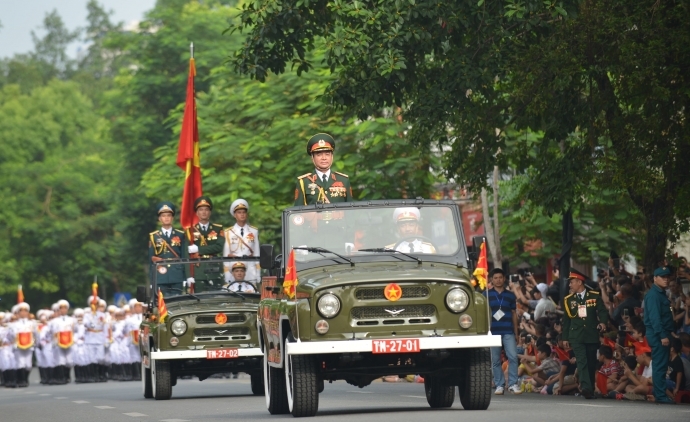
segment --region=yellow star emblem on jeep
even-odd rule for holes
[[[400,299],[402,295],[402,290],[400,286],[395,283],[391,283],[385,287],[384,290],[384,295],[387,300],[392,301],[396,301]]]

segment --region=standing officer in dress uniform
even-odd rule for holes
[[[587,276],[571,268],[569,276],[570,289],[572,293],[564,298],[564,314],[562,330],[562,337],[565,348],[572,347],[576,358],[578,375],[580,382],[580,390],[583,396],[587,399],[595,398],[594,393],[594,385],[597,360],[597,350],[601,345],[599,337],[599,333],[605,329],[609,316],[599,292],[586,289],[585,284]]]
[[[53,376],[56,384],[62,385],[70,382],[70,371],[73,364],[72,347],[74,343],[74,334],[77,328],[76,322],[73,317],[67,315],[69,308],[69,303],[65,300],[60,300],[57,302],[58,308],[58,316],[50,321],[48,329],[56,344],[55,353],[56,359]]]
[[[220,256],[223,250],[224,242],[224,230],[221,224],[212,223],[210,219],[213,207],[213,204],[210,198],[206,196],[201,196],[195,200],[195,209],[199,222],[195,225],[185,229],[185,234],[189,243],[188,250],[190,258],[211,258]],[[222,263],[193,264],[193,279],[200,284],[197,289],[203,285],[214,285],[214,282],[221,284],[223,280],[223,267]]]
[[[85,335],[85,342],[87,353],[89,357],[89,364],[87,368],[87,375],[86,382],[107,382],[106,373],[105,345],[107,337],[107,324],[105,311],[105,307],[96,296],[95,300],[99,302],[95,310],[93,310],[89,313],[86,313],[84,317]],[[90,305],[95,301],[92,295],[87,299],[87,304]]]
[[[316,170],[312,173],[307,173],[298,177],[295,192],[295,206],[308,205],[319,203],[352,202],[352,192],[348,175],[331,170],[335,145],[334,139],[326,133],[320,133],[311,137],[307,144],[307,152],[311,157]]]
[[[236,219],[236,223],[225,231],[225,243],[223,249],[223,257],[240,257],[244,256],[259,257],[260,253],[259,246],[259,233],[257,228],[248,224],[248,202],[243,199],[237,199],[231,205],[229,210],[231,215]],[[250,261],[245,263],[246,273],[245,279],[255,283],[259,281],[260,275],[259,261]],[[234,280],[232,270],[234,262],[224,262],[225,270],[225,281],[229,282]]]
[[[654,272],[654,283],[645,296],[643,301],[644,317],[644,322],[646,329],[646,337],[652,352],[652,369],[653,393],[657,404],[676,404],[673,400],[666,395],[666,378],[669,361],[670,344],[675,327],[670,302],[666,294],[666,290],[669,284],[669,279],[671,272],[668,267],[659,267]]]
[[[29,317],[30,307],[26,302],[22,302],[17,305],[17,320],[10,324],[9,337],[10,342],[14,342],[16,347],[14,352],[16,365],[15,369],[16,381],[16,386],[21,388],[30,386],[28,378],[32,368],[32,363],[34,344],[37,337],[36,325]]]
[[[150,278],[152,285],[155,273],[157,271],[156,285],[160,288],[164,295],[177,295],[183,293],[183,284],[186,280],[190,284],[194,283],[194,278],[189,277],[189,265],[166,265],[164,260],[171,259],[188,258],[187,241],[184,232],[172,227],[175,211],[174,205],[169,202],[161,202],[157,207],[158,218],[162,229],[149,233],[149,241]]]

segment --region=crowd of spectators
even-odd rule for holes
[[[491,276],[487,288],[490,302],[504,301],[504,293],[497,295],[495,291],[506,291],[515,296],[516,324],[515,331],[518,366],[517,379],[503,385],[495,385],[495,393],[503,394],[506,389],[516,394],[533,392],[548,395],[580,395],[576,361],[573,351],[566,347],[562,339],[562,323],[564,316],[560,303],[559,273],[556,269],[552,275],[553,283],[541,283],[528,271],[522,270],[515,274],[504,274],[506,281],[503,288],[493,289]],[[646,338],[646,328],[643,322],[643,298],[653,283],[653,277],[642,269],[635,274],[631,274],[613,260],[609,260],[609,269],[598,271],[597,282],[588,281],[588,288],[599,291],[610,316],[606,330],[600,335],[595,396],[620,400],[654,400],[652,393],[652,353]],[[670,301],[676,330],[672,333],[668,370],[666,380],[666,392],[670,399],[680,402],[690,402],[690,295],[683,292],[683,286],[690,287],[690,268],[685,258],[681,258],[678,268],[671,267],[673,273],[666,293]],[[504,338],[504,347],[499,354],[494,350],[493,358],[496,369],[500,366],[504,377],[494,374],[495,384],[510,380],[509,362],[506,352],[512,354],[512,346],[506,347]],[[508,318],[499,313],[507,327]]]

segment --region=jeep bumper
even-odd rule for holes
[[[322,341],[294,342],[287,342],[286,349],[287,354],[301,355],[304,354],[325,354],[348,353],[361,353],[372,352],[373,348],[373,339],[361,339],[357,340]],[[445,349],[480,348],[489,347],[500,347],[502,344],[500,335],[476,335],[472,336],[434,337],[420,337],[420,350]]]
[[[201,349],[197,350],[185,350],[163,351],[157,351],[151,352],[151,359],[162,360],[187,359],[206,359],[207,357],[207,349]],[[238,358],[247,357],[263,356],[263,353],[260,348],[238,348],[239,355]],[[213,350],[212,348],[208,350]]]

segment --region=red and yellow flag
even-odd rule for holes
[[[186,96],[185,108],[181,131],[176,163],[185,173],[185,178],[180,216],[181,226],[185,228],[192,226],[199,221],[194,209],[194,201],[200,196],[202,196],[202,190],[200,166],[199,142],[196,107],[195,100],[194,78],[196,74],[194,58],[190,58],[190,63]]]
[[[98,306],[98,285],[95,281],[92,285],[92,292],[91,297],[92,295],[91,308],[94,313],[95,312]]]
[[[167,307],[166,307],[163,296],[162,292],[159,288],[158,295],[158,300],[159,318],[159,322],[163,323],[167,317],[168,315]]]
[[[23,289],[22,285],[18,285],[17,296],[17,302],[18,304],[24,302],[25,300]]]
[[[482,242],[480,248],[480,252],[477,264],[473,274],[477,279],[479,283],[479,287],[483,290],[486,288],[488,273],[488,266],[486,250],[485,243],[487,242]]]
[[[285,278],[283,284],[283,289],[285,294],[291,299],[295,298],[296,292],[296,288],[298,284],[298,280],[296,267],[295,262],[295,253],[293,248],[290,253],[286,269]]]

